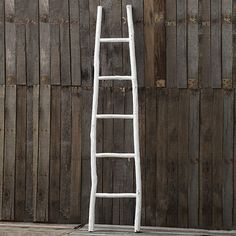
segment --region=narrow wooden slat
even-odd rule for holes
[[[50,142],[50,179],[49,202],[49,218],[50,222],[54,222],[57,223],[59,218],[60,212],[60,174],[61,174],[60,170],[60,166],[61,162],[60,163],[61,153],[61,140],[60,136],[61,120],[60,116],[61,112],[61,106],[60,108],[61,100],[61,88],[58,86],[52,86],[51,95],[51,119]]]
[[[71,63],[71,81],[72,85],[81,85],[81,79],[80,54],[80,32],[78,29],[80,20],[79,17],[79,2],[75,0],[71,0],[73,1],[69,1],[70,13],[70,17],[69,15],[70,21],[70,47],[71,59],[70,57]]]
[[[198,227],[199,223],[198,217],[199,201],[199,138],[200,116],[200,92],[198,91],[190,91],[189,94],[189,132],[188,136],[189,142],[189,176],[188,199],[188,204],[189,226],[191,227]]]
[[[213,129],[212,125],[213,117],[212,113],[213,109],[213,89],[205,89],[201,91],[201,111],[200,118],[201,122],[200,127],[200,179],[199,214],[199,226],[204,228],[208,227],[208,228],[212,226],[212,210],[213,206],[212,197],[212,141]]]
[[[178,125],[178,227],[188,227],[188,176],[189,170],[188,172],[189,162],[188,155],[189,155],[188,151],[189,145],[188,137],[189,125],[188,123],[189,119],[189,100],[188,91],[186,90],[180,90],[179,98]]]
[[[16,84],[16,28],[14,22],[15,13],[15,9],[14,0],[10,0],[5,2],[5,46],[6,56],[5,54],[6,60],[5,64],[6,72],[6,84],[10,85],[15,84]]]
[[[4,126],[5,120],[4,122],[5,108],[5,87],[6,86],[2,85],[0,87],[0,201],[0,218],[2,221],[2,211],[3,205],[2,201],[3,197],[3,189],[4,181],[3,176],[4,176],[3,172],[4,166],[4,144],[5,138],[4,133],[5,131]]]
[[[63,22],[60,25],[60,50],[61,58],[60,56],[61,66],[60,65],[61,72],[60,70],[61,76],[61,84],[64,85],[71,85],[71,73],[70,69],[71,65],[70,56],[70,43],[69,14],[69,8],[68,1],[62,1],[58,2],[57,0],[57,5],[61,6],[60,7],[60,12],[59,16],[62,18],[59,20]]]
[[[154,19],[153,19],[152,15],[154,11],[154,1],[152,0],[145,0],[144,3],[144,38],[145,50],[144,55],[145,59],[144,64],[145,62],[145,68],[147,68],[148,66],[148,70],[145,69],[145,87],[153,87],[154,83],[155,67],[155,56],[153,48],[154,48],[154,27],[153,23]]]
[[[177,226],[178,222],[178,166],[178,115],[179,109],[178,111],[179,99],[179,89],[174,89],[169,91],[168,98],[168,132],[168,138],[167,143],[168,147],[167,158],[167,176],[168,180],[167,187],[168,195],[167,199],[168,203],[167,212],[167,226]]]
[[[232,216],[233,202],[233,124],[234,120],[233,105],[234,95],[233,91],[225,91],[224,94],[224,113],[223,111],[224,116],[224,120],[223,141],[223,177],[222,175],[223,181],[223,226],[228,229],[232,227],[233,215]]]
[[[71,87],[62,87],[61,92],[61,152],[60,175],[60,219],[64,222],[68,222],[70,213],[70,201],[69,203],[70,195],[70,187],[71,189],[70,182],[71,178],[70,174],[71,170],[71,140],[72,136],[71,125],[72,114],[71,113]]]
[[[39,18],[40,22],[39,23],[40,49],[40,84],[50,84],[50,34],[49,15],[49,0],[39,0]]]
[[[233,50],[232,54],[233,53],[232,72],[233,76],[232,74],[233,79],[232,77],[233,83],[233,88],[235,88],[236,86],[236,1],[234,0],[232,2],[232,33],[233,33],[232,37],[232,41],[233,45],[232,44]]]
[[[25,192],[26,186],[26,180],[25,182],[26,176],[26,133],[26,126],[26,119],[27,115],[26,110],[27,109],[26,102],[27,91],[25,86],[19,86],[17,87],[16,96],[17,97],[16,104],[16,117],[17,115],[16,122],[16,155],[15,184],[15,220],[17,221],[21,221],[24,219],[25,215],[25,208],[26,190]]]
[[[79,24],[80,38],[80,45],[81,71],[81,75],[82,85],[84,86],[88,86],[92,85],[92,79],[91,64],[90,59],[91,59],[90,55],[91,51],[89,28],[90,27],[89,22],[89,1],[87,0],[83,0],[79,1],[79,8],[80,20]]]
[[[213,155],[213,163],[212,161],[213,169],[213,179],[212,183],[213,189],[213,210],[212,208],[213,214],[212,212],[213,218],[213,227],[216,228],[221,228],[223,223],[222,219],[223,215],[222,213],[223,205],[222,206],[223,198],[222,190],[223,186],[223,178],[222,180],[223,174],[223,167],[222,169],[223,163],[222,155],[223,141],[223,119],[223,91],[221,90],[215,90],[214,92],[213,111],[213,115],[214,117],[212,125],[213,127],[213,138],[212,145],[213,151],[212,149]]]
[[[72,130],[71,137],[72,135],[71,146],[71,168],[70,191],[70,223],[76,223],[80,222],[81,218],[80,212],[81,206],[81,152],[82,144],[81,146],[82,141],[81,130],[81,122],[82,118],[81,109],[81,92],[79,88],[77,87],[72,87],[72,93],[71,97],[72,101],[71,100],[72,106],[72,122]]]
[[[30,23],[26,24],[26,59],[27,81],[27,85],[34,85],[39,84],[39,60],[40,62],[39,49],[40,45],[39,44],[39,25],[38,21],[39,1],[29,0],[28,0],[26,10],[25,8],[27,18]]]
[[[15,157],[16,135],[16,85],[10,85],[6,86],[5,109],[5,135],[4,158],[4,167],[3,182],[4,180],[3,189],[3,196],[2,203],[3,201],[2,218],[5,220],[14,220],[15,214],[14,208],[15,194]]]
[[[148,158],[146,162],[146,169],[149,171],[146,171],[146,180],[147,184],[145,190],[148,194],[149,193],[146,197],[146,216],[145,223],[148,225],[152,226],[156,224],[156,188],[155,179],[152,177],[155,176],[156,170],[156,141],[157,143],[156,134],[156,126],[157,128],[156,119],[156,89],[154,88],[149,88],[146,94],[146,133],[148,134],[146,137],[146,153],[145,153]]]
[[[216,1],[211,1],[211,59],[212,57],[211,64],[211,79],[212,85],[210,85],[214,88],[221,88],[221,1],[219,0],[214,0]]]
[[[235,228],[236,224],[236,173],[234,170],[233,175],[233,185],[234,183],[233,190],[234,191],[233,198],[233,225]],[[234,148],[235,150],[236,142],[236,131],[235,133],[236,127],[236,123],[234,123]],[[236,117],[236,104],[234,101],[234,117]],[[233,159],[234,163],[234,166],[236,166],[236,152],[234,152],[234,161]],[[235,89],[234,92],[234,99],[236,98],[235,93]]]
[[[50,17],[50,23],[51,21],[50,28],[50,76],[51,80],[50,84],[53,85],[57,85],[61,84],[61,76],[60,69],[61,71],[60,65],[61,67],[60,54],[60,22],[62,18],[60,10],[62,9],[61,3],[62,5],[62,1],[51,0],[49,3],[50,13],[49,11]]]
[[[206,88],[207,87],[211,87],[212,83],[211,82],[211,78],[210,74],[211,70],[210,56],[210,1],[206,0],[199,0],[199,16],[201,21],[201,25],[199,31],[199,73],[200,87]]]
[[[233,40],[232,33],[232,0],[224,0],[222,3],[222,76],[223,80],[228,80],[232,81],[233,52],[233,43],[232,38]]]
[[[49,201],[48,203],[49,189],[49,167],[50,145],[50,107],[51,109],[50,103],[51,87],[48,85],[41,85],[40,88],[39,114],[39,149],[38,164],[37,189],[37,193],[36,198],[37,196],[36,207],[36,221],[43,222],[48,222],[48,207]]]
[[[166,224],[168,204],[167,198],[168,194],[167,189],[167,163],[166,159],[167,153],[167,143],[168,145],[167,137],[168,128],[167,130],[168,120],[167,112],[168,104],[168,90],[164,89],[165,90],[157,90],[157,128],[156,132],[157,136],[156,145],[156,158],[157,162],[156,167],[156,213],[157,211],[156,219],[156,225],[164,226]],[[149,170],[144,170],[147,171]]]
[[[176,37],[176,44],[177,44],[176,48],[177,66],[176,64],[177,70],[177,83],[179,88],[186,88],[187,86],[187,4],[186,0],[178,0],[177,3],[177,7],[176,12],[177,10],[177,16]]]
[[[199,57],[199,53],[198,34],[198,0],[188,0],[188,42],[187,40],[188,46],[188,80],[194,80],[198,81],[198,73]]]
[[[2,0],[0,2],[0,83],[1,85],[5,83],[5,35],[4,16],[4,2],[6,1]]]

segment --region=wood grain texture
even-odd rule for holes
[[[5,84],[5,26],[4,11],[5,13],[4,4],[5,0],[1,0],[0,3],[0,85]]]

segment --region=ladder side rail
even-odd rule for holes
[[[89,215],[89,231],[94,231],[95,215],[95,202],[96,200],[97,182],[96,157],[96,133],[97,119],[96,119],[98,103],[99,83],[98,76],[99,78],[99,69],[100,61],[99,63],[100,43],[101,30],[102,14],[102,7],[98,5],[97,12],[97,18],[96,27],[95,40],[94,61],[94,79],[93,100],[92,108],[91,129],[90,137],[91,141],[91,180],[92,182],[90,198]]]
[[[133,120],[133,128],[134,144],[135,162],[135,166],[136,188],[136,198],[135,217],[134,228],[135,232],[139,232],[140,230],[141,216],[141,173],[140,160],[139,139],[139,135],[138,114],[138,94],[137,77],[136,58],[135,53],[134,34],[134,30],[132,12],[132,7],[131,5],[127,5],[127,14],[128,30],[130,42],[129,41],[130,61],[131,67],[132,85],[133,93],[132,91],[133,103],[133,113],[134,117]]]

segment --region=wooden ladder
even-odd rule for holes
[[[92,109],[91,130],[90,136],[91,140],[91,177],[92,181],[89,212],[89,224],[88,231],[94,231],[95,213],[95,204],[96,198],[136,198],[134,230],[134,232],[140,232],[141,210],[141,174],[140,161],[139,138],[138,109],[138,95],[137,78],[136,63],[134,39],[134,31],[132,15],[132,5],[126,5],[127,13],[128,30],[129,38],[101,38],[102,7],[98,5],[97,12],[96,32],[95,39],[94,64],[94,78],[93,101]],[[136,193],[97,193],[97,181],[96,158],[105,158],[103,157],[120,158],[134,158],[135,165],[136,187]],[[96,153],[96,133],[97,119],[133,119],[134,153]],[[99,80],[131,80],[132,85],[133,114],[97,114],[99,87]],[[100,43],[121,43],[129,43],[129,49],[131,69],[131,75],[125,76],[114,75],[110,76],[99,76],[99,64]]]

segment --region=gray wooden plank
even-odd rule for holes
[[[146,196],[146,214],[145,221],[146,225],[154,226],[156,223],[156,179],[152,177],[157,175],[156,174],[156,147],[157,137],[156,128],[157,130],[156,118],[157,114],[156,109],[156,90],[155,88],[151,88],[146,91],[146,145],[145,143],[146,150],[145,154],[147,159],[146,162],[146,169],[149,171],[146,171],[146,176],[145,176],[147,184],[145,190],[148,194]]]
[[[189,141],[189,176],[188,199],[188,204],[189,226],[191,227],[198,227],[199,223],[198,217],[199,201],[199,138],[200,116],[200,95],[199,91],[194,90],[190,90],[189,93],[189,133],[188,137]]]
[[[6,84],[11,85],[15,84],[16,82],[16,27],[14,23],[15,9],[14,0],[10,0],[5,2],[5,48],[6,56],[5,54],[6,60],[5,64],[6,72]]]
[[[200,174],[200,178],[199,182],[200,186],[199,205],[199,226],[204,228],[208,227],[212,227],[212,210],[213,206],[212,197],[212,157],[213,159],[212,152],[212,141],[213,129],[212,125],[213,117],[212,113],[213,109],[213,89],[205,89],[201,91],[201,109],[200,118],[201,122],[200,127],[200,170],[199,168]]]
[[[61,155],[61,137],[60,139],[61,120],[60,116],[61,112],[61,87],[59,86],[52,86],[51,93],[51,111],[50,144],[50,175],[49,179],[50,182],[49,187],[50,185],[49,194],[49,218],[50,222],[58,222],[59,217],[60,213],[60,170],[61,161],[60,163]]]
[[[187,86],[187,4],[186,0],[179,0],[177,1],[177,5],[176,9],[177,13],[176,19],[177,17],[176,36],[176,44],[177,44],[176,48],[177,66],[176,64],[177,72],[177,83],[179,88],[186,88]]]
[[[48,203],[49,187],[49,168],[50,146],[50,110],[51,106],[50,105],[50,101],[51,87],[48,85],[41,85],[40,88],[39,114],[39,139],[38,162],[38,170],[37,183],[36,216],[36,221],[41,222],[48,222],[48,207],[49,201]]]
[[[4,4],[4,2],[6,1],[2,0],[0,2],[0,84],[4,84],[5,82],[5,26],[4,21],[5,23],[4,15],[5,14]]]
[[[221,88],[221,1],[217,0],[213,1],[211,1],[211,58],[214,60],[211,60],[211,77],[212,87],[215,88]]]
[[[213,155],[213,163],[212,161],[213,169],[213,178],[212,182],[213,190],[213,207],[212,211],[213,223],[213,227],[218,229],[222,227],[222,223],[223,223],[222,219],[223,215],[222,213],[223,205],[222,206],[223,198],[222,190],[223,186],[223,167],[222,169],[223,163],[222,155],[223,143],[223,107],[223,91],[221,90],[214,90],[213,111],[213,115],[214,117],[212,125],[213,127],[213,132],[212,145],[213,151],[212,149]]]
[[[166,0],[166,77],[167,88],[172,88],[177,86],[176,73],[177,73],[176,56],[177,51],[176,46],[176,1],[173,2],[172,0]]]
[[[21,221],[24,219],[25,213],[25,206],[26,190],[25,192],[26,186],[26,180],[25,182],[26,176],[26,133],[26,126],[26,119],[27,115],[26,111],[27,107],[26,102],[27,91],[25,86],[19,86],[17,87],[16,96],[16,117],[17,115],[16,122],[16,152],[15,175],[15,220],[17,221]]]
[[[199,0],[199,15],[201,22],[201,24],[199,28],[199,79],[200,87],[206,88],[207,87],[211,87],[212,83],[211,82],[211,78],[210,74],[211,70],[210,53],[210,1],[206,0]]]
[[[233,53],[232,72],[233,88],[235,88],[236,86],[236,50],[235,52],[236,48],[236,1],[234,0],[232,2],[232,35],[233,33],[232,37],[233,49]]]
[[[70,190],[70,223],[76,223],[80,222],[81,218],[80,212],[81,206],[81,170],[82,172],[81,165],[81,153],[82,143],[81,128],[82,130],[81,123],[82,116],[81,103],[81,91],[79,87],[72,87],[72,92],[71,99],[72,106],[71,110],[72,114],[72,119],[71,123],[72,127],[72,131],[71,136],[72,136],[71,145],[71,176],[70,183],[71,181]]]
[[[4,132],[5,132],[4,125],[5,105],[5,87],[6,86],[2,85],[0,87],[0,218],[2,221],[2,215],[3,201],[2,203],[3,195],[3,184],[4,184],[3,180],[4,160],[4,143],[5,139]]]
[[[167,111],[168,105],[168,90],[164,89],[158,89],[157,92],[157,128],[156,132],[157,136],[156,145],[156,160],[157,164],[156,165],[156,225],[162,226],[166,225],[168,203],[167,198],[168,194],[167,189],[167,180],[168,182],[167,173],[167,164],[166,160],[168,144],[167,136],[168,128],[167,130],[168,120],[168,115]]]
[[[187,42],[188,46],[188,53],[187,51],[188,57],[188,80],[197,80],[198,82],[198,75],[199,57],[199,53],[198,34],[198,0],[188,0],[188,18],[189,16],[188,25],[188,38]]]
[[[49,0],[39,0],[39,21],[40,19],[39,26],[39,36],[40,43],[39,41],[40,49],[40,84],[50,84],[50,33],[49,14]]]
[[[6,86],[5,109],[5,135],[4,158],[4,165],[3,182],[4,180],[3,189],[3,200],[2,198],[3,203],[2,216],[3,220],[14,220],[15,214],[14,204],[15,198],[15,157],[16,135],[16,85],[10,85]]]
[[[79,2],[75,0],[71,0],[70,2],[69,0],[70,14],[70,39],[71,63],[71,81],[72,85],[81,85],[81,77],[80,50],[80,40],[79,21],[80,23],[79,14]]]
[[[71,111],[71,87],[62,87],[61,90],[61,143],[60,176],[60,219],[64,222],[69,222],[70,210],[70,189],[71,187],[70,182],[71,178],[70,174],[71,170],[71,137],[72,139],[71,120],[72,116]]]
[[[40,45],[39,44],[39,22],[38,18],[39,12],[39,1],[29,0],[27,2],[26,13],[27,19],[29,22],[26,26],[26,58],[27,64],[26,62],[27,78],[27,85],[34,85],[39,84],[39,60],[40,62],[39,49]]]
[[[223,224],[224,228],[230,229],[232,226],[233,214],[232,216],[233,202],[233,123],[234,115],[233,111],[234,95],[233,90],[229,90],[224,92],[224,113],[223,111],[224,117],[223,142],[223,177],[222,175],[223,181]]]
[[[188,151],[189,145],[188,137],[189,125],[188,123],[189,119],[189,100],[188,91],[186,90],[180,90],[179,98],[178,125],[178,227],[188,227],[188,176],[189,160],[188,155],[189,155]]]
[[[168,195],[167,200],[168,201],[167,206],[167,225],[172,227],[177,226],[178,222],[178,123],[178,119],[179,108],[178,110],[179,102],[179,89],[170,89],[168,95],[168,103],[167,107],[168,111],[168,130],[167,128],[168,136],[167,143],[168,147],[167,158],[167,177],[168,181],[167,186]]]

